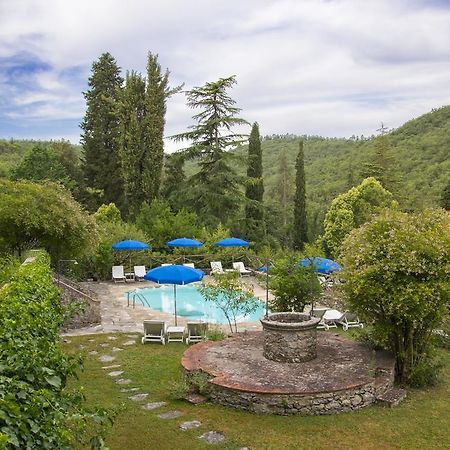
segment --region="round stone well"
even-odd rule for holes
[[[280,362],[264,357],[265,331],[241,333],[221,341],[206,341],[195,344],[186,350],[182,358],[182,365],[185,372],[190,373],[200,372],[206,375],[208,379],[206,394],[212,402],[257,413],[288,415],[313,415],[332,414],[355,410],[375,403],[375,399],[393,386],[394,360],[390,354],[380,351],[375,352],[364,344],[350,340],[330,331],[321,331],[317,333],[316,358],[303,362]]]
[[[264,356],[272,361],[296,363],[309,361],[317,357],[317,326],[320,321],[320,318],[311,317],[307,314],[294,312],[280,312],[270,314],[260,320],[263,327],[264,339]]]

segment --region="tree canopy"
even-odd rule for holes
[[[67,257],[71,258],[82,253],[90,244],[96,235],[96,226],[93,220],[61,185],[52,182],[36,183],[28,181],[12,181],[0,180],[0,247],[7,251],[20,253],[25,249],[31,246],[42,246],[48,251],[54,261],[61,258]]]
[[[419,372],[426,368],[426,361],[429,354],[433,328],[438,328],[450,299],[450,214],[443,210],[430,210],[409,214],[391,210],[386,210],[358,229],[353,230],[343,245],[343,271],[340,276],[346,281],[342,286],[350,307],[375,328],[378,334],[385,339],[396,358],[396,375],[398,381],[415,384],[418,380]]]

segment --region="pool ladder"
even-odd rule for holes
[[[136,291],[131,291],[127,292],[127,306],[130,307],[130,301],[131,299],[132,307],[135,308],[136,298],[142,303],[142,306],[146,306],[150,308],[150,305],[146,298],[143,295]]]

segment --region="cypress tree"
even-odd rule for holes
[[[120,75],[120,70],[114,58],[108,53],[104,53],[92,66],[92,73],[88,81],[89,89],[83,94],[86,100],[87,108],[84,118],[81,124],[82,131],[81,140],[84,151],[84,173],[88,187],[100,190],[102,198],[98,198],[98,203],[114,203],[118,205],[122,204],[123,186],[121,176],[119,156],[119,120],[117,106],[117,100],[123,81]]]
[[[297,250],[303,250],[305,242],[307,242],[307,232],[306,209],[305,173],[304,168],[304,160],[303,141],[300,141],[299,146],[299,150],[296,162],[296,189],[294,201],[294,218],[293,241],[293,247]]]
[[[169,88],[169,72],[167,68],[163,74],[160,65],[158,62],[158,56],[149,52],[147,64],[147,83],[145,95],[145,111],[144,128],[143,132],[145,157],[142,158],[142,188],[148,202],[158,197],[161,185],[163,163],[164,161],[164,139],[165,117],[167,108],[166,103],[168,97],[181,90],[182,86],[178,86],[174,88]]]
[[[124,184],[125,202],[129,214],[133,217],[137,214],[141,205],[145,199],[145,193],[142,188],[142,173],[144,164],[145,150],[143,135],[143,124],[145,113],[145,79],[139,74],[133,71],[127,74],[123,91],[121,96],[120,109],[121,124],[120,155],[122,175]]]
[[[450,211],[450,181],[449,181],[446,186],[442,193],[441,198],[441,207],[447,210],[448,211]]]
[[[248,154],[247,181],[245,195],[246,196],[245,215],[245,228],[246,236],[250,241],[261,242],[265,235],[265,230],[263,200],[264,188],[262,174],[262,158],[261,141],[258,124],[254,122],[249,139]]]

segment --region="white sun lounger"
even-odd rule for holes
[[[144,328],[144,335],[142,338],[142,344],[145,344],[147,342],[159,342],[165,345],[166,331],[166,326],[165,322],[161,321],[149,320],[144,320],[143,324]]]
[[[143,281],[146,273],[146,269],[145,266],[134,266],[134,273],[135,279],[139,281]]]
[[[245,268],[244,263],[242,262],[233,262],[232,265],[234,270],[238,271],[239,272],[241,276],[250,275],[251,275],[252,271]]]
[[[126,277],[124,273],[124,267],[122,266],[113,266],[112,269],[112,278],[114,282],[126,282]]]

